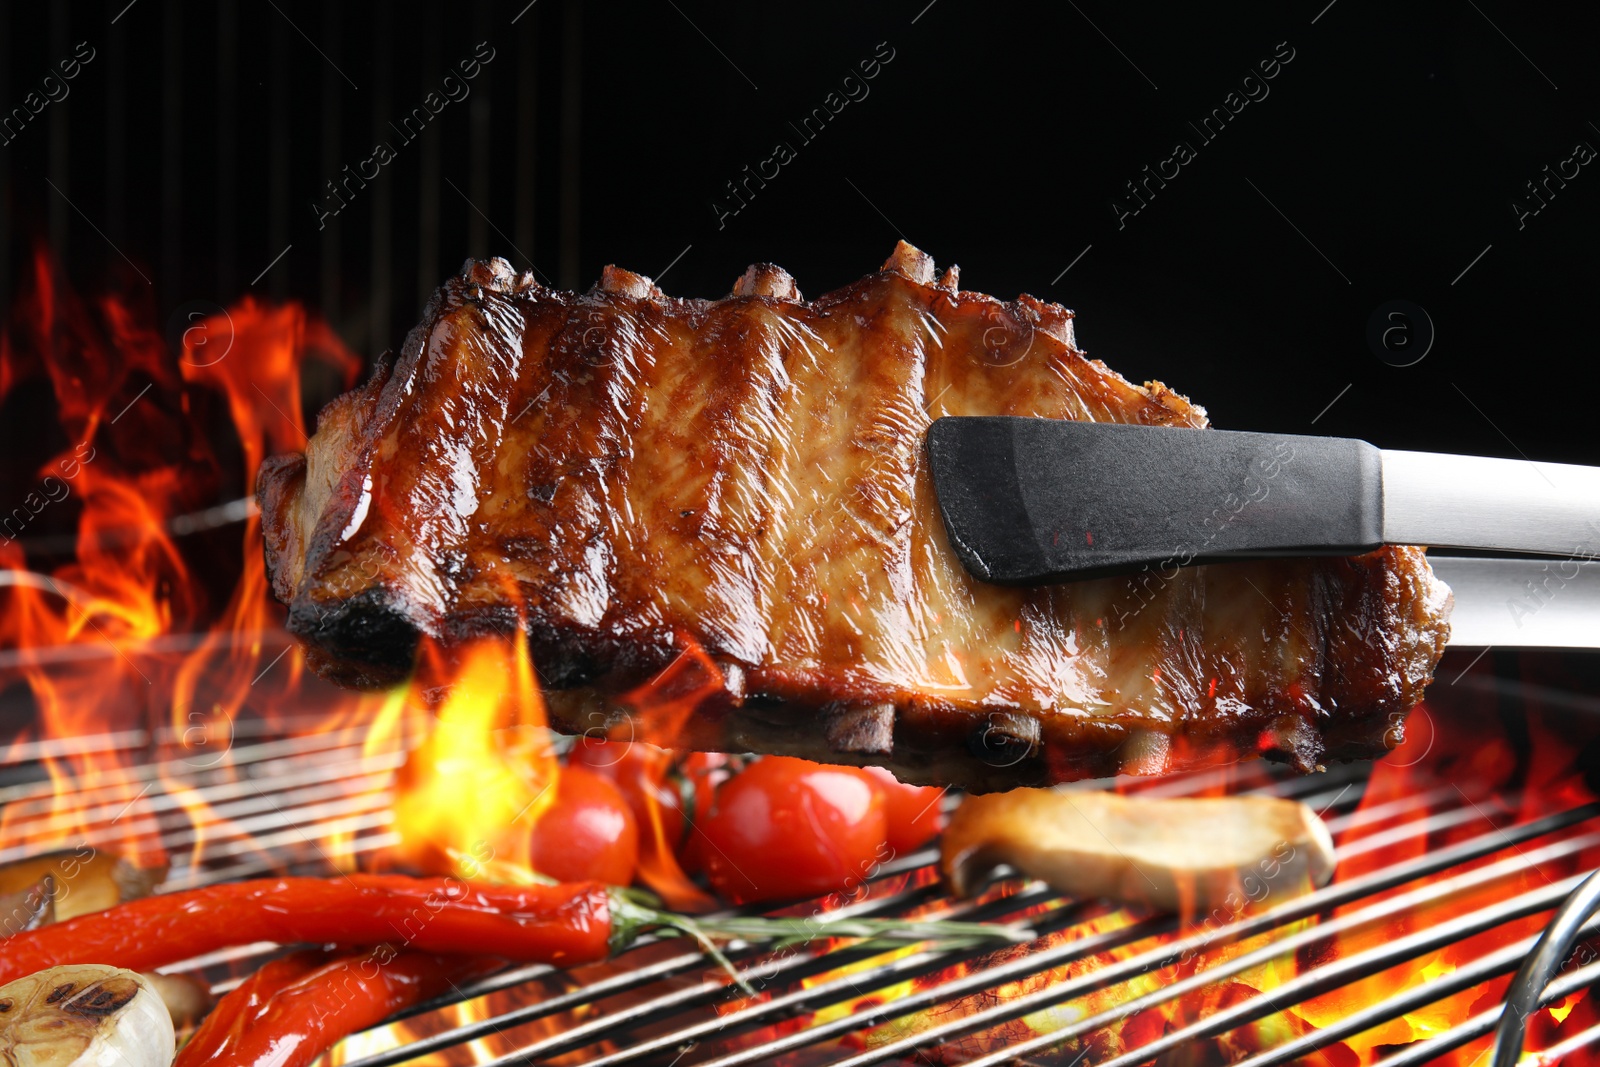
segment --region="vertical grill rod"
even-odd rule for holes
[[[1600,872],[1589,878],[1572,893],[1571,897],[1558,911],[1527,960],[1520,968],[1505,997],[1503,1014],[1497,1029],[1493,1061],[1496,1067],[1514,1067],[1522,1055],[1527,1017],[1532,1013],[1545,985],[1575,943],[1587,921],[1600,910]]]

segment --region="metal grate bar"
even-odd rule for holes
[[[201,781],[186,784],[187,789],[206,801],[231,799],[255,788],[254,783],[267,779],[275,789],[290,789],[313,783],[327,783],[365,773],[395,770],[406,757],[400,752],[363,756],[346,748],[319,753],[305,753],[292,758],[274,759],[248,768],[251,773],[219,776],[220,780],[208,783]],[[130,781],[116,785],[100,786],[72,794],[70,798],[75,813],[82,821],[93,809],[112,809],[111,819],[130,805],[127,794]],[[67,800],[41,796],[12,802],[5,805],[8,812],[16,811],[22,819],[58,816]],[[180,803],[168,793],[151,789],[158,782],[146,781],[147,790],[137,798],[158,809]]]
[[[654,937],[642,939],[633,951],[654,945],[654,956],[591,980],[539,964],[511,968],[385,1021],[425,1014],[559,975],[567,987],[490,1018],[472,1021],[345,1063],[343,1067],[389,1067],[546,1019],[561,1019],[559,1032],[537,1036],[479,1067],[518,1067],[588,1049],[585,1060],[611,1067],[687,1055],[696,1045],[734,1036],[915,981],[918,988],[855,1012],[703,1061],[701,1067],[742,1067],[971,996],[989,988],[1128,948],[1135,955],[852,1056],[845,1067],[860,1067],[906,1056],[1126,982],[1194,953],[1276,931],[1277,940],[1048,1034],[1039,1034],[973,1061],[969,1067],[990,1067],[1059,1046],[1139,1011],[1205,989],[1273,959],[1373,924],[1401,909],[1434,903],[1600,845],[1600,832],[1568,834],[1506,859],[1495,854],[1600,817],[1600,801],[1517,825],[1515,796],[1475,802],[1447,782],[1360,809],[1368,781],[1363,767],[1292,778],[1258,766],[1217,768],[1168,779],[1114,783],[1127,791],[1152,796],[1247,790],[1300,799],[1323,812],[1332,833],[1368,832],[1339,849],[1339,863],[1409,840],[1470,827],[1472,837],[1231,922],[1182,935],[1178,919],[1061,898],[1037,882],[1019,882],[973,902],[948,902],[924,872],[938,860],[935,848],[897,857],[874,875],[877,890],[897,876],[922,874],[915,884],[827,911],[829,917],[936,910],[939,917],[1003,918],[1026,912],[1041,935],[1036,951],[946,977],[945,972],[994,956],[991,950],[921,948],[904,955],[845,944],[824,952],[769,950],[739,941],[728,947],[741,976],[771,989],[771,997],[709,1009],[736,991],[725,972],[709,966],[699,948],[673,949]],[[86,826],[97,841],[139,830],[182,852],[167,888],[180,888],[300,868],[326,873],[335,867],[326,848],[337,837],[341,858],[398,844],[391,811],[393,772],[404,762],[407,744],[374,754],[338,731],[237,745],[215,768],[169,759],[118,769],[113,785],[92,774],[0,786],[8,835],[38,836]],[[1581,874],[1326,964],[1113,1059],[1106,1067],[1133,1067],[1188,1042],[1222,1033],[1438,948],[1554,907]],[[1533,942],[1525,939],[1245,1061],[1251,1067],[1275,1067],[1513,969]],[[261,942],[181,962],[163,970],[194,973],[221,967],[243,972],[281,947]],[[1489,1032],[1501,1014],[1492,1010],[1401,1054],[1429,1047],[1427,1057],[1385,1064],[1420,1063]],[[76,739],[48,756],[159,746],[164,733],[134,732]],[[1281,927],[1346,904],[1359,909],[1284,936]],[[1576,1049],[1600,1036],[1598,1026],[1555,1047]],[[1577,974],[1552,985],[1543,1004],[1555,999]],[[190,825],[197,802],[205,806],[206,827]],[[0,861],[37,848],[19,846],[0,851]],[[231,977],[213,986],[222,993],[243,979]],[[128,784],[147,786],[130,806]],[[1583,929],[1586,939],[1600,932],[1599,917]],[[1407,885],[1443,872],[1450,876],[1430,884]],[[1125,922],[1107,931],[1083,923]],[[1382,902],[1363,899],[1405,887]]]
[[[1063,964],[1077,962],[1107,951],[1169,932],[1177,927],[1177,921],[1170,917],[1144,920],[1115,930],[1094,934],[1071,942],[1064,950],[1051,954]],[[728,1062],[739,1060],[764,1061],[782,1052],[814,1043],[822,1038],[795,1040],[792,1034],[788,1039],[777,1039],[749,1052],[728,1058]],[[862,1028],[862,1015],[837,1021],[831,1024],[823,1024],[806,1031],[806,1036],[828,1031],[820,1037],[828,1037]],[[527,1062],[529,1058],[524,1050],[517,1050],[480,1067],[500,1067]],[[942,998],[914,995],[896,1002],[896,1006],[915,999],[920,1007],[926,1001]],[[984,974],[994,980],[1002,968],[990,968]],[[1020,962],[1029,963],[1039,957],[1035,956]]]
[[[220,833],[216,827],[199,830],[186,827],[169,832],[161,841],[168,850],[186,856],[190,867],[207,871],[208,875],[227,876],[230,871],[241,872],[254,855],[269,863],[276,859],[294,863],[295,856],[273,856],[275,850],[297,844],[312,845],[341,838],[363,828],[390,828],[394,820],[388,792],[381,791],[345,798],[340,802],[315,802],[293,807],[280,807],[232,822],[229,834]],[[317,873],[331,875],[342,869],[318,848],[323,868]]]
[[[906,1010],[921,1008],[920,1000],[934,1002],[1016,976],[1012,973],[1032,974],[1051,966],[1086,958],[1102,951],[1176,929],[1176,920],[1152,920],[1137,929],[1126,928],[1064,945],[966,977],[966,981],[948,983],[925,994],[912,994],[920,1001]],[[523,1062],[567,1048],[572,1043],[564,1041],[559,1045],[547,1042],[519,1049],[496,1060],[495,1064]],[[602,1026],[608,1035],[634,1020],[610,1015],[595,1024],[596,1031]],[[678,1044],[690,1036],[687,1031],[681,1031],[649,1042],[649,1049]],[[861,1014],[839,1021],[833,1028],[838,1032],[857,1029],[867,1021]],[[1387,881],[1400,884],[1423,873],[1426,865],[1413,862],[1407,865],[1408,871],[1403,877],[1389,877]],[[795,1048],[834,1035],[812,1028],[794,1042]],[[860,994],[862,980],[879,978],[878,971],[864,975],[854,975],[850,993]],[[1486,834],[1487,848],[1480,839],[1478,853],[1484,855],[1502,846]],[[788,1047],[781,1042],[779,1047],[769,1044],[756,1051],[761,1055],[774,1054]],[[633,1057],[624,1052],[614,1054],[602,1062],[620,1062]],[[1560,828],[1554,820],[1546,820],[1546,829]],[[806,992],[811,1000],[820,995],[817,988]],[[895,1010],[906,1006],[905,998],[894,1002]],[[391,1063],[407,1057],[405,1053],[397,1053]],[[1362,881],[1363,886],[1376,880],[1370,877]],[[363,1067],[373,1067],[364,1060]],[[1225,936],[1229,930],[1217,932]],[[904,1014],[897,1010],[889,1014]]]
[[[233,946],[158,968],[158,973],[184,973],[196,971],[217,965],[269,954],[277,951],[281,947],[272,942],[256,942],[248,945]],[[237,984],[241,978],[224,984],[230,987]],[[214,986],[213,991],[219,988]]]
[[[860,975],[850,973],[810,988],[804,988],[741,1008],[652,1039],[636,1040],[627,1047],[610,1054],[586,1060],[590,1067],[599,1067],[625,1063],[693,1044],[710,1035],[738,1032],[782,1016],[813,1009],[817,1002],[838,993],[859,992]],[[993,950],[987,948],[963,951],[930,950],[899,958],[871,972],[872,980],[903,980],[982,957]],[[1086,920],[1089,916],[1078,914],[1068,923],[1035,924],[1035,928],[1048,934]],[[1032,893],[1006,898],[1005,904],[1025,907],[1024,898]],[[1040,886],[1034,893],[1045,895],[1052,891]],[[1104,906],[1099,914],[1110,914],[1112,909]],[[1082,913],[1088,908],[1069,909]]]
[[[1600,833],[1558,841],[1541,849],[1511,857],[1361,908],[1233,959],[1127,1003],[1112,1011],[1007,1050],[1008,1057],[1051,1045],[1110,1021],[1122,1013],[1162,1003],[1344,932],[1386,919],[1399,909],[1446,899],[1454,893],[1523,873],[1530,865],[1571,855],[1600,844]],[[978,1031],[988,1022],[1004,1022],[1139,975],[1180,960],[1186,954],[1219,942],[1203,936],[1193,936],[1056,986],[1020,997],[939,1029],[939,1038]],[[925,1046],[930,1031],[843,1062],[851,1067],[878,1060],[887,1050]],[[1286,910],[1300,911],[1307,898],[1290,903]]]
[[[1266,784],[1248,790],[1234,789],[1229,792],[1250,791],[1264,792],[1283,797],[1303,797],[1307,794],[1333,791],[1337,790],[1342,796],[1349,790],[1357,790],[1351,800],[1358,798],[1365,789],[1370,779],[1371,770],[1368,765],[1360,763],[1337,764],[1332,769],[1313,774],[1287,774],[1276,772],[1268,777]]]
[[[342,799],[345,803],[318,801],[285,808],[264,793],[259,803],[241,802],[215,809],[218,815],[228,819],[226,824],[197,829],[186,820],[168,820],[170,825],[164,828],[156,816],[138,815],[123,828],[90,831],[78,839],[90,845],[103,845],[110,839],[123,840],[154,835],[165,850],[177,850],[191,846],[203,839],[215,838],[224,841],[262,830],[339,818],[356,812],[387,811],[391,795],[381,790]],[[0,850],[0,863],[37,854],[37,844],[23,844]],[[247,843],[246,851],[262,851],[272,847],[259,838]]]
[[[281,857],[243,862],[224,869],[207,871],[196,868],[187,868],[185,873],[178,877],[169,876],[167,885],[175,889],[187,889],[227,881],[259,876],[271,876],[286,873],[325,874],[334,867],[326,853],[317,848],[318,856],[317,860],[287,861]],[[395,847],[401,842],[400,836],[394,832],[375,833],[365,837],[358,836],[372,826],[358,826],[353,830],[346,826],[340,828],[355,835],[354,839],[340,846],[341,855],[353,856]],[[302,834],[301,841],[316,848],[314,840],[305,839]]]
[[[704,964],[702,955],[693,951],[643,968],[640,972],[608,976],[594,984],[491,1019],[478,1021],[423,1038],[419,1042],[352,1061],[348,1067],[381,1067],[482,1037],[492,1032],[588,1004]],[[540,967],[505,973],[469,989],[411,1010],[407,1015],[419,1014],[495,992],[549,973],[549,969]],[[1263,790],[1285,783],[1292,787],[1280,792],[1305,792],[1317,785],[1324,793],[1329,807],[1345,798],[1352,804],[1359,800],[1360,792],[1351,794],[1351,785],[1364,785],[1364,775],[1346,774],[1351,781],[1336,789],[1321,778],[1268,780]],[[781,999],[775,1007],[769,1001],[733,1016],[724,1016],[715,1024],[724,1029],[748,1016],[752,1021],[799,1002],[796,998],[813,1000],[826,995],[832,986],[804,990]],[[896,866],[908,871],[929,865],[937,859],[935,850],[929,849],[904,858]],[[1028,890],[1005,901],[1012,909],[1028,907],[1031,895],[1048,892],[1036,882]],[[716,982],[707,984],[705,990],[720,996],[729,987],[718,971]],[[607,1016],[596,1023],[612,1030],[620,1023],[615,1017]],[[519,1050],[520,1057],[552,1050],[540,1047]],[[773,974],[752,972],[746,976],[766,980]],[[895,966],[893,973],[913,971],[911,966]],[[626,1051],[636,1058],[638,1045]],[[651,1007],[665,1007],[652,1001]],[[889,869],[879,874],[896,873]]]
[[[13,772],[37,764],[43,760],[120,751],[148,747],[151,741],[150,734],[142,729],[108,734],[55,738],[38,741],[20,742],[7,746],[4,750],[9,769]],[[0,800],[4,800],[4,790],[0,790]],[[30,780],[26,785],[31,786],[37,783]]]
[[[1286,776],[1271,764],[1263,762],[1247,762],[1155,776],[1123,776],[1075,783],[1071,788],[1112,789],[1148,797],[1184,796],[1261,790],[1284,791],[1279,795],[1291,795],[1296,792],[1317,790],[1346,779],[1364,780],[1368,772],[1359,764],[1341,764],[1318,775],[1298,775]]]
[[[1529,1065],[1558,1064],[1571,1054],[1586,1049],[1600,1041],[1600,1024],[1597,1024],[1572,1037],[1536,1054]]]
[[[773,1017],[818,1007],[816,1002],[834,994],[842,994],[844,999],[859,994],[863,978],[889,984],[920,973],[931,973],[966,959],[975,959],[987,954],[990,949],[966,953],[926,952],[896,960],[866,976],[853,973],[813,987],[799,990],[685,1027],[658,1038],[633,1042],[626,1048],[587,1062],[608,1065],[625,1063],[689,1044],[714,1033],[728,1033],[748,1028]],[[553,1054],[557,1050],[552,1041],[520,1049],[502,1059],[523,1058],[530,1060]],[[595,1021],[592,1027],[599,1032],[614,1030],[619,1024],[633,1021],[608,1016]],[[1023,893],[1005,901],[1014,909],[1028,906]],[[1347,786],[1328,799],[1330,806],[1350,791]],[[718,992],[725,991],[727,985],[718,982]],[[1048,892],[1041,885],[1034,892]]]
[[[115,656],[156,657],[194,653],[204,648],[216,652],[259,644],[268,650],[293,643],[295,638],[282,629],[268,630],[247,630],[224,634],[207,632],[171,634],[140,641],[77,643],[0,650],[0,671],[74,664],[90,661],[105,661]],[[47,576],[35,576],[33,580],[18,582],[20,578],[33,572],[10,571],[5,575],[13,580],[7,584],[29,584],[54,592],[68,588],[67,583]]]
[[[468,986],[406,1010],[389,1020],[415,1016],[506,990],[552,973],[558,970],[542,963],[514,968],[480,980]],[[604,986],[607,995],[647,984],[649,980],[632,981],[630,972],[605,977],[585,987],[591,991]],[[834,919],[872,914],[888,897],[869,898],[829,911]],[[705,964],[705,954],[696,949],[667,960],[646,965],[638,970],[654,969],[682,961],[681,971]],[[886,865],[874,875],[868,884],[877,884],[897,874]],[[633,952],[660,940],[653,935],[647,935],[635,941],[628,951]],[[930,852],[926,850],[912,855],[920,858],[917,867],[927,866],[932,861]],[[908,900],[912,893],[927,891],[927,886],[904,891]],[[568,1007],[580,1006],[587,1001],[574,997]],[[670,970],[654,977],[666,977],[679,972]],[[368,1063],[369,1059],[364,1058],[355,1062]],[[738,912],[720,912],[716,914],[734,914]],[[544,1005],[554,1002],[546,999]]]
[[[304,829],[291,823],[286,828],[272,833],[263,833],[246,840],[220,843],[216,851],[222,855],[209,858],[228,858],[292,847],[298,844],[309,845],[318,852],[327,868],[337,870],[337,866],[317,844],[317,839],[307,835]],[[330,820],[319,825],[324,837],[349,834],[353,836],[363,831],[391,826],[394,814],[385,807],[368,812]],[[173,888],[186,888],[239,877],[239,868],[231,867],[227,869],[191,873],[186,883]],[[196,872],[198,868],[190,867],[190,872]]]
[[[1317,903],[1306,907],[1304,902],[1290,902],[1285,911],[1300,903],[1305,914],[1401,884],[1437,870],[1491,854],[1499,849],[1570,826],[1600,813],[1600,803],[1540,819],[1506,831],[1496,830],[1424,857],[1322,891]],[[347,1067],[382,1067],[485,1035],[492,1030],[527,1020],[520,1013],[513,1017],[501,1016],[429,1038],[426,1045],[410,1045],[356,1061]],[[603,989],[574,990],[533,1017],[548,1016],[644,984],[661,976],[654,973],[638,982],[630,981],[630,975],[613,976]],[[1404,826],[1407,836],[1417,836],[1485,817],[1474,809],[1469,817],[1459,811],[1438,813]],[[1304,915],[1284,915],[1266,924],[1258,922],[1271,912],[1216,931],[1213,938],[1217,941],[1245,936]],[[1062,954],[1049,949],[1005,966],[1022,974],[1035,973],[1056,964]],[[1402,798],[1361,818],[1364,823],[1382,822],[1426,802],[1416,798]],[[525,1062],[539,1055],[555,1055],[558,1046],[547,1041],[509,1053],[495,1063]],[[610,1014],[599,1017],[592,1026],[598,1033],[603,1025],[605,1037],[639,1020]],[[1010,977],[1007,971],[992,969],[970,976],[967,986],[986,986]],[[961,995],[973,989],[948,983],[928,993],[930,1002]],[[681,1043],[690,1037],[687,1029],[649,1041],[649,1051]],[[856,1029],[874,1021],[863,1013],[842,1022],[845,1029]],[[623,1062],[645,1053],[632,1054],[633,1047],[610,1055],[603,1062]],[[811,1029],[800,1036],[800,1044],[810,1044],[830,1036]],[[715,1021],[721,1030],[744,1022],[737,1013]],[[827,994],[825,986],[803,991],[808,1003]],[[852,994],[860,990],[862,980],[877,978],[876,971],[852,976],[855,983]],[[686,967],[704,965],[697,952],[680,957]],[[903,997],[884,1009],[896,1016],[904,1002]],[[781,1050],[769,1044],[760,1050],[764,1056]],[[562,1041],[560,1048],[576,1047],[570,1039]],[[675,969],[681,959],[675,957],[666,963]],[[468,994],[475,997],[490,990],[474,990]],[[922,1043],[933,1035],[917,1035]],[[702,1023],[690,1028],[698,1035]],[[1165,929],[1176,929],[1176,923],[1169,923]],[[1082,948],[1081,943],[1073,943],[1069,948]],[[1136,941],[1140,936],[1125,935]],[[725,980],[718,985],[726,990]],[[1182,942],[1175,951],[1183,951]],[[1350,801],[1359,799],[1359,792]]]
[[[81,815],[96,815],[84,836],[104,837],[137,804],[137,816],[163,827],[182,822],[194,807],[203,806],[220,821],[227,822],[268,809],[377,793],[388,796],[392,768],[380,768],[376,771],[355,774],[330,782],[318,775],[267,793],[256,780],[241,780],[236,788],[196,791],[192,793],[147,793],[117,807],[107,806]],[[39,839],[59,838],[85,825],[71,816],[73,812],[7,826],[7,832],[23,839],[24,843],[0,850],[0,863],[15,855],[35,854]],[[228,827],[207,826],[209,832]]]
[[[592,987],[510,1013],[427,1037],[420,1042],[353,1061],[346,1067],[382,1067],[460,1043],[583,1004],[594,1004],[605,995],[641,984],[612,980],[603,994]],[[635,1024],[724,995],[730,986],[719,971],[708,982],[633,1007],[622,1018],[615,1014],[602,1016],[589,1023],[509,1054],[502,1059],[523,1061],[556,1054],[563,1049],[580,1046],[590,1032],[603,1036],[624,1025]],[[839,983],[828,983],[759,1005],[712,1022],[717,1029],[725,1029],[748,1018],[753,1021],[804,1001],[815,1001],[843,988]],[[928,865],[937,859],[932,849],[905,858],[904,868],[908,870]],[[1028,906],[1030,893],[1044,891],[1034,882],[1031,890],[1000,901],[1014,910]],[[745,978],[766,981],[780,973],[763,968],[746,972]],[[871,974],[875,978],[912,971],[913,967],[894,965]],[[918,958],[925,970],[934,970],[926,965],[944,957],[940,954],[929,954],[929,959]],[[827,970],[843,965],[835,953],[828,955]],[[1329,799],[1332,803],[1349,794],[1348,784]],[[685,957],[692,965],[704,965],[698,953]],[[637,1058],[639,1045],[627,1049],[625,1058]],[[670,1038],[674,1043],[685,1037],[681,1031]],[[816,957],[800,957],[799,962],[811,963]],[[850,980],[858,985],[862,976],[852,975]],[[1359,799],[1359,793],[1349,799],[1352,804]]]
[[[1340,862],[1389,847],[1415,836],[1415,831],[1411,824],[1403,823],[1387,830],[1378,832],[1341,846],[1339,853]],[[1429,817],[1428,834],[1468,825],[1481,821],[1493,823],[1491,815],[1511,816],[1509,811],[1486,812],[1480,805],[1468,804],[1436,813]]]
[[[328,754],[340,750],[349,758],[361,758],[363,745],[330,735],[319,736],[314,735],[238,747],[228,753],[228,759],[213,768],[199,768],[178,758],[169,759],[117,769],[119,783],[110,785],[91,784],[64,794],[59,783],[53,779],[33,780],[0,788],[0,803],[7,806],[34,801],[54,802],[57,797],[107,796],[108,801],[129,783],[150,782],[196,775],[221,776],[247,767],[256,773],[266,775],[276,770],[275,760],[296,760],[283,768],[291,771],[304,766],[299,760],[313,753]],[[65,775],[64,784],[71,784],[81,780],[78,776]],[[148,748],[149,735],[139,735],[145,739],[139,744]]]
[[[1413,794],[1409,794],[1369,808],[1357,808],[1349,813],[1331,817],[1324,817],[1324,821],[1331,834],[1337,836],[1359,827],[1381,824],[1416,811],[1434,808],[1455,794],[1454,787],[1444,786]]]

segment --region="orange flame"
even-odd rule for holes
[[[8,742],[7,760],[41,756],[54,784],[54,808],[46,820],[0,812],[4,840],[42,849],[84,841],[151,865],[166,861],[162,836],[140,803],[153,784],[130,773],[145,744],[177,743],[179,770],[226,768],[234,720],[247,700],[269,714],[291,703],[263,699],[282,685],[250,692],[264,665],[262,635],[278,626],[264,586],[259,524],[252,515],[243,525],[238,569],[227,604],[212,622],[206,586],[177,545],[183,517],[227,497],[245,497],[266,452],[304,443],[298,379],[307,357],[327,362],[348,387],[360,363],[324,325],[311,323],[298,307],[269,308],[248,299],[186,332],[182,351],[174,354],[133,305],[111,296],[89,305],[58,285],[47,257],[35,255],[31,299],[22,299],[0,345],[0,403],[28,380],[48,381],[67,446],[45,460],[9,511],[0,516],[0,687],[20,680],[32,698],[33,720]],[[162,784],[189,817],[195,854],[228,823],[184,779],[162,772]],[[226,404],[242,461],[232,488],[222,474],[228,464],[201,428],[219,393]],[[89,826],[66,800],[86,783],[129,809],[109,826]],[[41,570],[34,560],[63,554],[51,532],[74,520],[73,551],[66,562]],[[204,334],[218,338],[217,355],[199,358]],[[292,687],[299,664],[295,655],[283,672]],[[107,735],[118,741],[98,746],[84,740]]]
[[[518,636],[500,640],[481,640],[463,647],[452,664],[433,645],[425,648],[425,664],[412,688],[412,708],[421,708],[441,673],[450,678],[435,721],[423,726],[428,736],[403,765],[397,782],[396,825],[402,839],[397,858],[410,867],[426,870],[453,870],[467,877],[482,877],[481,871],[531,872],[532,829],[553,799],[559,770],[526,643]]]

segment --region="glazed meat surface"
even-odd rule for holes
[[[270,459],[259,480],[270,577],[315,670],[347,685],[382,685],[406,676],[423,635],[445,645],[519,628],[526,634],[554,723],[570,730],[617,724],[630,711],[615,700],[694,646],[704,650],[722,673],[670,743],[887,765],[904,779],[995,789],[1129,771],[1148,773],[1265,753],[1310,769],[1326,758],[1367,757],[1399,742],[1404,713],[1418,701],[1448,637],[1449,590],[1433,577],[1421,549],[1387,548],[1365,556],[1235,563],[1029,589],[985,585],[966,573],[948,545],[927,470],[923,433],[939,415],[1003,414],[1140,423],[1204,433],[1205,411],[1156,382],[1139,388],[1075,349],[1071,311],[1024,296],[1010,303],[959,289],[954,267],[937,278],[931,259],[902,243],[881,271],[808,303],[780,268],[754,265],[722,301],[668,299],[649,279],[613,267],[584,295],[548,289],[499,260],[471,263],[437,292],[399,357],[324,410],[305,454]]]

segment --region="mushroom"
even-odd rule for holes
[[[1245,900],[1258,903],[1273,895],[1299,895],[1330,880],[1336,863],[1331,836],[1319,817],[1302,803],[1273,797],[1149,798],[1105,792],[1021,788],[1005,793],[967,797],[942,837],[941,864],[946,879],[956,894],[969,897],[980,890],[997,867],[1005,864],[1070,896],[1104,898],[1193,914],[1224,906],[1237,911]]]

